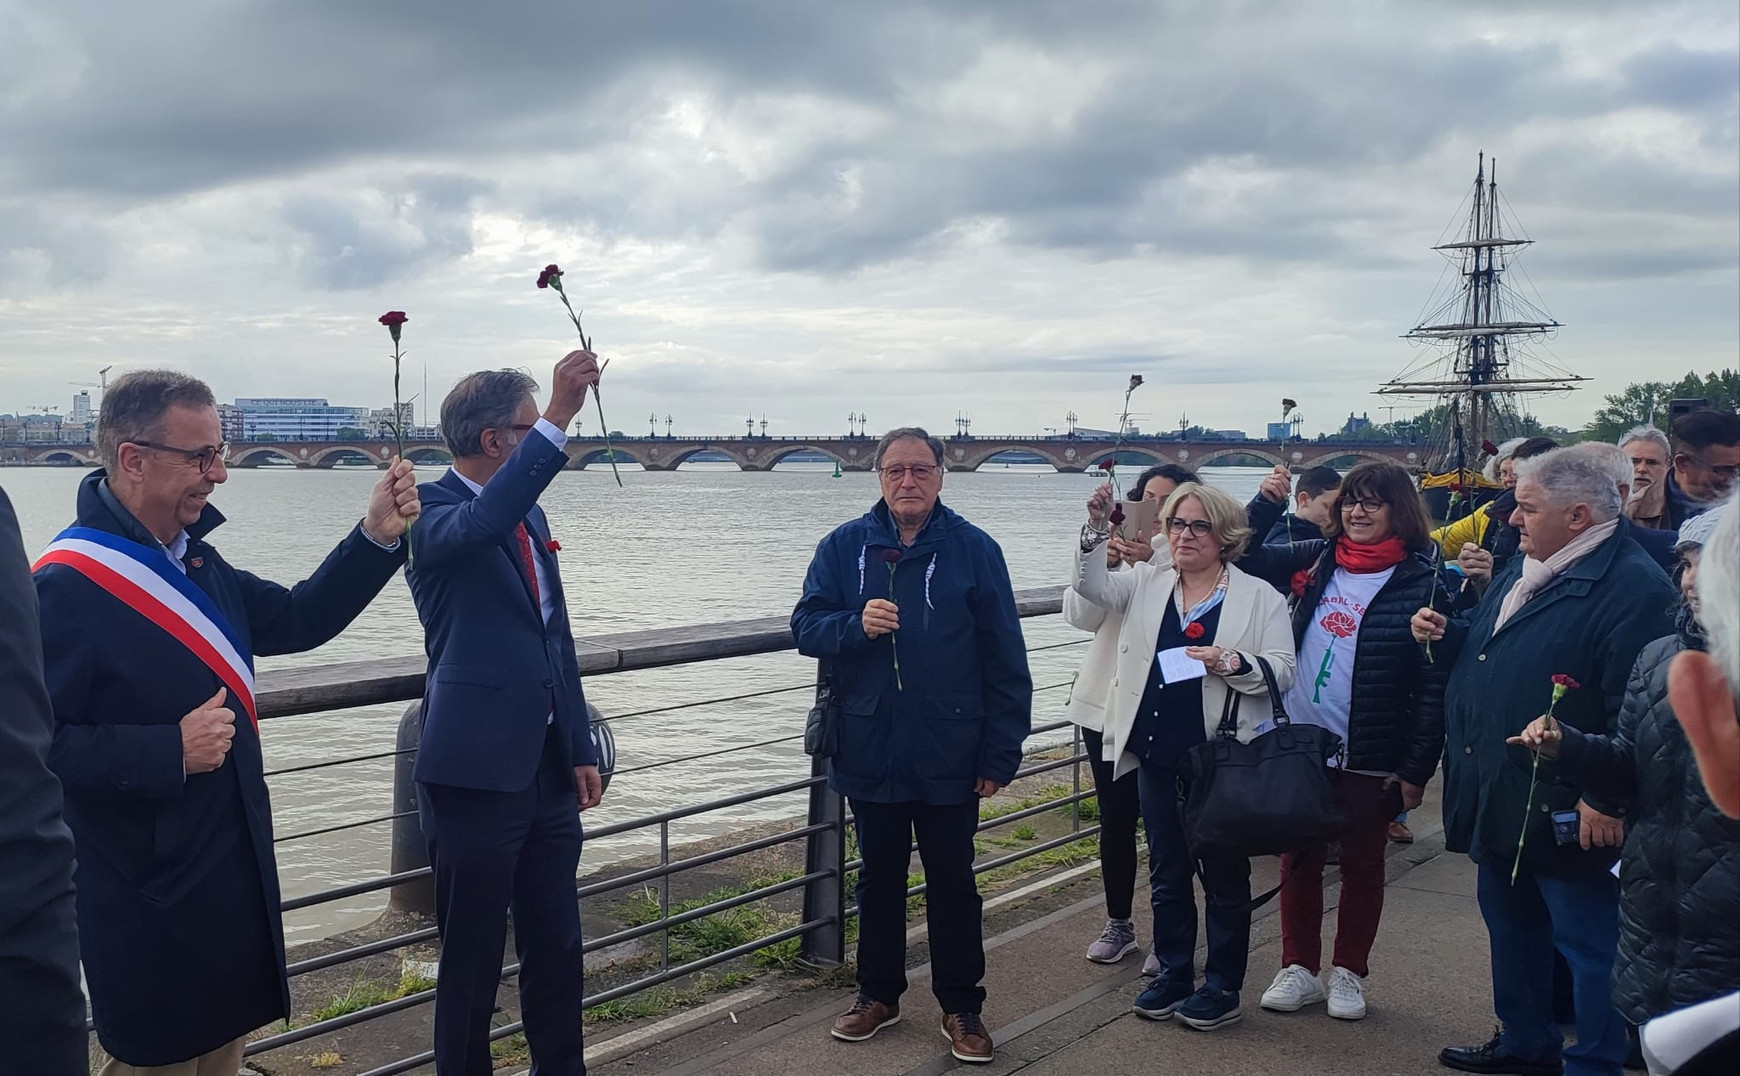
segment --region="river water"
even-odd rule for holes
[[[789,463],[765,473],[743,473],[730,464],[691,463],[674,472],[647,473],[626,465],[620,490],[605,467],[563,472],[541,499],[558,542],[576,636],[789,614],[816,543],[833,527],[868,510],[879,497],[874,474],[834,476],[830,465]],[[720,704],[704,700],[800,685],[813,678],[813,663],[790,652],[587,678],[586,696],[608,717],[675,705],[681,709],[613,720],[622,770],[800,733],[810,697],[805,689]],[[361,515],[377,471],[341,467],[326,471],[283,468],[236,470],[212,499],[230,519],[211,539],[236,565],[286,584],[307,575]],[[390,814],[391,758],[269,776],[285,897],[376,877],[388,869],[390,821],[304,838],[297,834]],[[1097,479],[1014,464],[947,476],[943,500],[999,540],[1017,589],[1066,583],[1083,504]],[[794,779],[808,773],[800,742],[791,742],[621,774],[587,822],[600,825]],[[267,773],[393,749],[400,704],[275,719],[263,727]],[[420,653],[420,631],[408,590],[400,577],[336,641],[307,654],[260,660],[261,670]],[[79,468],[7,468],[0,480],[19,512],[27,552],[34,556],[70,521]],[[1058,720],[1082,648],[1056,645],[1085,638],[1053,616],[1024,621],[1029,648],[1044,647],[1030,659],[1037,688],[1034,724]],[[803,812],[803,796],[793,794],[673,824],[671,840],[679,844]],[[363,925],[385,908],[383,893],[291,912],[285,929],[292,944]],[[657,850],[657,828],[587,843],[582,869]],[[1264,470],[1208,467],[1203,477],[1243,500],[1254,494]]]

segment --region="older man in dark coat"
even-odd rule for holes
[[[106,393],[97,440],[106,465],[79,484],[76,521],[38,561],[36,573],[47,681],[56,720],[50,762],[66,790],[66,815],[77,845],[77,910],[84,964],[99,1042],[111,1056],[102,1076],[234,1076],[248,1032],[289,1014],[289,1001],[270,810],[252,690],[254,656],[309,650],[335,637],[366,605],[406,560],[402,536],[419,506],[410,466],[396,461],[373,489],[366,518],[342,540],[310,580],[288,589],[232,567],[206,539],[224,519],[206,498],[226,477],[221,429],[210,389],[192,377],[165,371],[139,371],[120,378]]]
[[[863,1041],[900,1018],[899,1000],[905,988],[905,884],[915,835],[925,869],[933,991],[943,1010],[942,1028],[957,1059],[977,1064],[992,1061],[992,1044],[982,1022],[984,958],[981,906],[972,869],[979,799],[996,794],[1018,771],[1030,725],[1032,685],[1008,570],[996,541],[939,502],[943,478],[941,443],[919,428],[889,432],[875,451],[883,498],[869,513],[834,530],[819,544],[791,622],[800,652],[823,659],[842,709],[838,750],[830,760],[829,786],[851,800],[863,859],[858,888],[861,930],[858,951],[860,998],[833,1026],[832,1034],[843,1041]]]
[[[73,892],[73,840],[62,816],[62,791],[46,762],[52,731],[52,714],[44,682],[35,597],[12,503],[0,490],[0,1069],[42,1076],[85,1076],[88,1070],[83,996],[79,988],[78,951]]]
[[[1478,865],[1479,902],[1490,934],[1494,1006],[1503,1029],[1480,1047],[1445,1049],[1439,1060],[1448,1067],[1467,1072],[1619,1076],[1627,1050],[1624,1025],[1609,994],[1618,935],[1618,883],[1610,872],[1624,831],[1616,810],[1560,776],[1543,771],[1534,790],[1531,752],[1506,742],[1553,705],[1555,675],[1575,683],[1556,704],[1555,715],[1582,730],[1603,734],[1613,729],[1636,657],[1648,642],[1671,632],[1675,593],[1665,574],[1631,537],[1611,471],[1598,458],[1559,449],[1521,464],[1512,521],[1520,533],[1521,553],[1498,575],[1468,619],[1452,623],[1424,608],[1415,618],[1416,638],[1441,637],[1437,660],[1454,660],[1446,698],[1445,833],[1449,849],[1468,852]],[[1551,1010],[1554,948],[1566,957],[1574,978],[1577,1043],[1566,1050]]]

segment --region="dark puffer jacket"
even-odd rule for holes
[[[1614,986],[1614,1005],[1633,1024],[1734,990],[1740,981],[1740,824],[1724,815],[1710,802],[1686,739],[1667,700],[1668,668],[1687,643],[1676,635],[1654,641],[1640,653],[1612,736],[1588,735],[1567,725],[1556,769],[1626,815],[1627,831],[1620,864],[1621,930]]]
[[[1410,783],[1424,786],[1436,771],[1444,746],[1444,695],[1451,660],[1428,661],[1422,646],[1413,640],[1409,620],[1434,595],[1434,573],[1430,553],[1418,553],[1401,562],[1368,608],[1357,635],[1346,761],[1348,770],[1395,773]],[[1295,645],[1301,640],[1336,569],[1334,544],[1318,539],[1252,547],[1237,564],[1243,570],[1264,579],[1293,598],[1292,615]],[[1260,527],[1282,507],[1259,496],[1247,508],[1252,527]],[[1451,598],[1440,586],[1435,608],[1447,608]],[[1304,570],[1302,591],[1293,587],[1296,575]]]

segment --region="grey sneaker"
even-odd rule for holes
[[[1103,933],[1087,950],[1086,959],[1097,964],[1114,964],[1138,949],[1132,921],[1128,919],[1108,919]]]
[[[1151,977],[1159,975],[1161,971],[1161,965],[1156,951],[1151,948],[1145,959],[1141,975]]]

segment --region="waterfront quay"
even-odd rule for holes
[[[871,1042],[847,1045],[828,1038],[827,1023],[851,998],[856,856],[848,810],[807,759],[787,755],[786,772],[764,770],[747,788],[588,829],[588,849],[656,832],[658,852],[595,867],[586,856],[575,884],[586,926],[588,1058],[596,1074],[938,1074],[955,1067],[928,998],[923,866],[911,864],[908,1021]],[[1091,782],[1074,728],[1057,718],[1071,678],[1053,675],[1036,680],[1036,720],[1018,780],[982,810],[975,867],[986,899],[989,1000],[985,1016],[1000,1046],[993,1073],[1077,1074],[1199,1071],[1212,1065],[1247,1072],[1296,1072],[1300,1058],[1342,1056],[1348,1074],[1426,1071],[1446,1029],[1472,1036],[1485,1028],[1484,958],[1468,863],[1442,852],[1433,799],[1417,815],[1418,843],[1393,848],[1383,948],[1439,969],[1431,981],[1389,975],[1367,1021],[1355,1027],[1308,1014],[1284,1017],[1257,1011],[1235,1032],[1206,1036],[1133,1018],[1129,1004],[1142,985],[1137,958],[1107,968],[1086,962],[1080,952],[1103,920]],[[427,914],[429,873],[409,801],[417,722],[401,720],[393,786],[375,789],[384,813],[372,821],[395,827],[388,871],[285,901],[289,911],[368,893],[392,893],[390,908],[375,924],[290,950],[293,1018],[256,1034],[247,1061],[260,1076],[429,1073],[435,926]],[[746,660],[794,647],[784,616],[583,637],[578,648],[582,672],[596,684],[619,675],[652,676]],[[424,661],[405,657],[274,670],[261,675],[259,701],[268,739],[310,715],[374,704],[414,703],[423,691]],[[780,701],[782,717],[751,742],[692,750],[675,759],[620,758],[607,797],[618,796],[673,761],[730,773],[747,754],[798,739],[814,685],[806,679],[753,692]],[[498,1072],[520,1074],[527,1069],[510,939],[494,1033]],[[1030,650],[1076,655],[1089,637],[1035,644],[1060,611],[1062,587],[1017,592]],[[729,819],[768,803],[787,805],[785,820],[733,828],[717,839],[685,844],[672,838],[682,821],[708,815]],[[1253,936],[1253,980],[1278,958],[1278,921],[1270,904]],[[653,722],[687,705],[733,705],[728,697],[600,715],[618,727]],[[1254,863],[1258,888],[1273,884],[1274,859]],[[1334,873],[1325,905],[1334,916]]]

